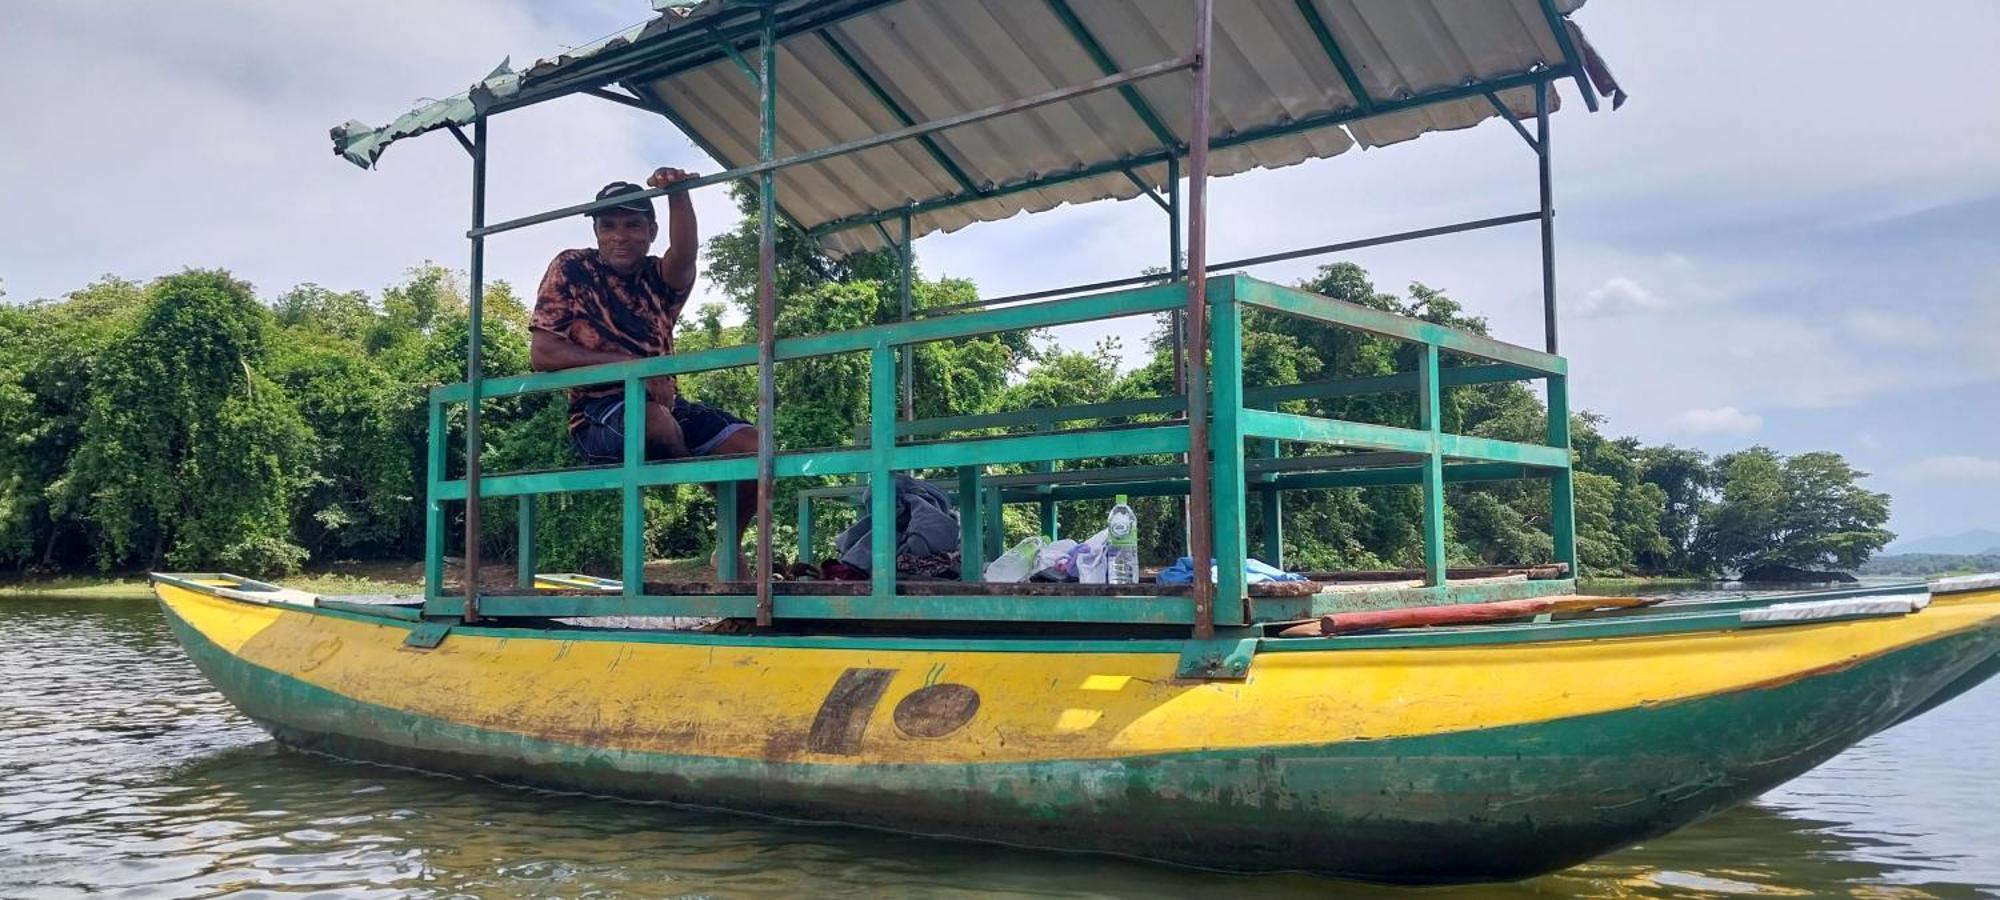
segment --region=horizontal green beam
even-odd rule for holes
[[[481,477],[481,497],[497,497],[615,489],[625,485],[623,469],[614,465],[574,469],[486,476]],[[751,456],[711,459],[688,459],[652,462],[638,468],[637,484],[647,487],[752,480],[756,477],[756,460]],[[780,454],[774,462],[777,477],[855,474],[867,471],[867,450],[845,449]],[[466,494],[465,482],[463,478],[439,483],[434,495],[441,500],[463,500]]]
[[[1545,375],[1561,375],[1567,372],[1566,362],[1562,357],[1510,344],[1470,332],[1336,300],[1306,291],[1243,276],[1233,276],[1239,282],[1235,296],[1241,303],[1410,342],[1434,344],[1442,349],[1495,362],[1510,364]]]
[[[1168,311],[1185,305],[1186,287],[1181,283],[1169,283],[942,318],[890,323],[828,334],[781,339],[776,343],[775,358],[780,361],[871,350],[878,342],[893,346],[963,338]],[[757,361],[757,346],[745,344],[721,348],[554,372],[481,379],[481,397],[487,399],[621,381],[629,377],[646,378],[752,365]],[[463,402],[470,393],[462,382],[434,389],[432,398],[446,402]],[[1211,281],[1211,300],[1227,299]]]
[[[1054,407],[1044,407],[994,413],[929,418],[897,423],[896,434],[901,437],[990,428],[1026,427],[1062,422],[1159,414],[1169,414],[1186,409],[1185,399],[1180,397],[1156,397]]]
[[[1571,462],[1569,449],[1447,433],[1439,436],[1440,452],[1447,457],[1523,465],[1554,469],[1568,468]]]
[[[757,345],[744,344],[685,353],[681,353],[626,362],[537,373],[481,379],[481,400],[490,400],[571,388],[618,383],[630,376],[648,378],[664,375],[677,375],[754,365],[757,361]],[[466,383],[457,383],[434,388],[431,395],[436,402],[463,402],[470,396]]]
[[[896,446],[891,456],[891,468],[900,471],[973,465],[996,465],[1105,456],[1108,450],[1121,455],[1185,452],[1187,445],[1187,425],[1165,424],[1156,426],[1121,430],[991,437]],[[623,468],[607,466],[577,469],[487,476],[480,478],[482,498],[614,489],[625,485]],[[756,478],[755,458],[743,456],[718,459],[698,459],[655,462],[639,467],[637,481],[642,487],[749,480]],[[782,453],[774,462],[777,477],[861,474],[871,470],[869,451],[864,448]],[[439,482],[433,494],[439,500],[463,500],[467,492],[464,479]]]
[[[1186,410],[1186,399],[1175,396],[1137,399],[933,418],[898,423],[897,435],[901,437],[990,428],[1029,427],[1059,422],[1176,413]],[[1416,372],[1374,376],[1318,380],[1296,384],[1246,389],[1245,405],[1260,406],[1289,401],[1411,391],[1417,388]],[[1458,366],[1442,370],[1441,385],[1448,387],[1544,378],[1543,373],[1513,365]]]
[[[1148,427],[1100,431],[1027,435],[897,446],[892,458],[892,468],[902,470],[1019,463],[1089,458],[1110,455],[1136,455],[1186,452],[1189,432],[1184,423]]]
[[[1290,401],[1413,391],[1418,388],[1418,375],[1414,371],[1387,375],[1321,380],[1290,385],[1253,388],[1245,391],[1246,406],[1261,406]],[[1543,373],[1515,365],[1496,364],[1449,367],[1440,370],[1440,384],[1444,387],[1529,380],[1545,377]]]
[[[1425,431],[1260,410],[1245,410],[1239,413],[1245,436],[1253,438],[1272,438],[1355,449],[1386,450],[1423,454],[1433,453],[1436,447],[1431,434]]]
[[[1037,489],[1001,491],[1002,502],[1013,503],[1052,500],[1062,502],[1111,498],[1119,494],[1131,496],[1185,496],[1188,490],[1185,477],[1138,481],[1052,485]],[[1422,467],[1399,466],[1345,471],[1284,473],[1261,479],[1257,483],[1281,491],[1414,485],[1420,482]],[[1449,483],[1512,481],[1545,476],[1546,471],[1524,466],[1493,463],[1470,463],[1445,466],[1443,479]]]
[[[779,594],[772,598],[776,619],[979,621],[1151,624],[1190,624],[1194,621],[1192,597],[1126,596],[1058,597],[1007,595],[933,595],[889,597]],[[746,595],[645,595],[481,596],[478,613],[486,618],[562,618],[604,616],[750,617],[755,614],[756,596]],[[433,615],[452,615],[462,611],[463,598],[450,598],[436,607]]]

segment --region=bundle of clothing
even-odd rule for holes
[[[960,576],[960,522],[949,494],[939,487],[903,474],[894,474],[897,574],[920,578],[955,580]],[[860,498],[861,517],[836,537],[837,558],[821,567],[829,577],[838,578],[850,572],[866,578],[873,564],[872,483]]]

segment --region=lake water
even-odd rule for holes
[[[1753,802],[1681,832],[1558,874],[1515,885],[1401,892],[1298,876],[1231,877],[1126,861],[917,839],[846,829],[779,825],[755,819],[544,793],[351,763],[282,749],[231,709],[184,658],[154,604],[140,601],[0,599],[0,897],[69,896],[88,892],[157,897],[273,892],[358,896],[598,897],[620,895],[709,897],[936,896],[1187,896],[1658,897],[1777,896],[1933,897],[2000,896],[2000,683],[1988,685],[1916,720],[1873,738],[1821,768]]]

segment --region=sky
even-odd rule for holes
[[[1621,110],[1587,114],[1569,84],[1554,126],[1561,350],[1571,360],[1572,404],[1606,416],[1606,432],[1721,453],[1759,443],[1785,453],[1833,449],[1871,474],[1865,484],[1895,497],[1891,528],[1908,539],[2000,525],[2000,205],[1999,4],[1986,0],[1935,0],[1917,17],[1890,5],[1800,0],[1594,0],[1576,15],[1633,98]],[[443,133],[397,143],[371,172],[333,156],[327,129],[350,118],[377,125],[427,99],[453,94],[509,56],[518,66],[647,18],[647,0],[282,3],[191,0],[169,4],[0,0],[0,53],[14,73],[0,84],[0,287],[7,303],[60,296],[108,273],[140,281],[191,266],[228,268],[270,298],[302,282],[378,292],[424,260],[464,266],[471,172],[463,151]],[[1212,183],[1211,258],[1225,259],[1534,208],[1535,158],[1502,122]],[[660,119],[581,96],[513,112],[491,125],[489,217],[495,220],[581,201],[612,178],[639,180],[656,165],[718,168]],[[1142,200],[1070,207],[923,238],[915,248],[926,275],[971,278],[990,296],[1128,275],[1165,262],[1163,214]],[[1527,225],[1351,253],[1387,292],[1421,280],[1487,317],[1501,339],[1541,346],[1538,243]],[[579,222],[527,229],[488,240],[490,275],[532,287],[555,251],[590,240]],[[728,228],[735,210],[719,188],[696,196],[704,231]],[[1097,324],[1057,333],[1070,346],[1134,332],[1128,324]],[[1256,277],[1296,281],[1330,258],[1258,266]]]

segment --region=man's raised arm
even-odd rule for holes
[[[690,290],[696,278],[699,246],[698,226],[688,191],[668,195],[668,249],[660,258],[661,275],[668,286],[683,295]],[[648,188],[664,188],[677,182],[695,178],[693,174],[677,168],[662,167],[656,170],[647,181]]]

